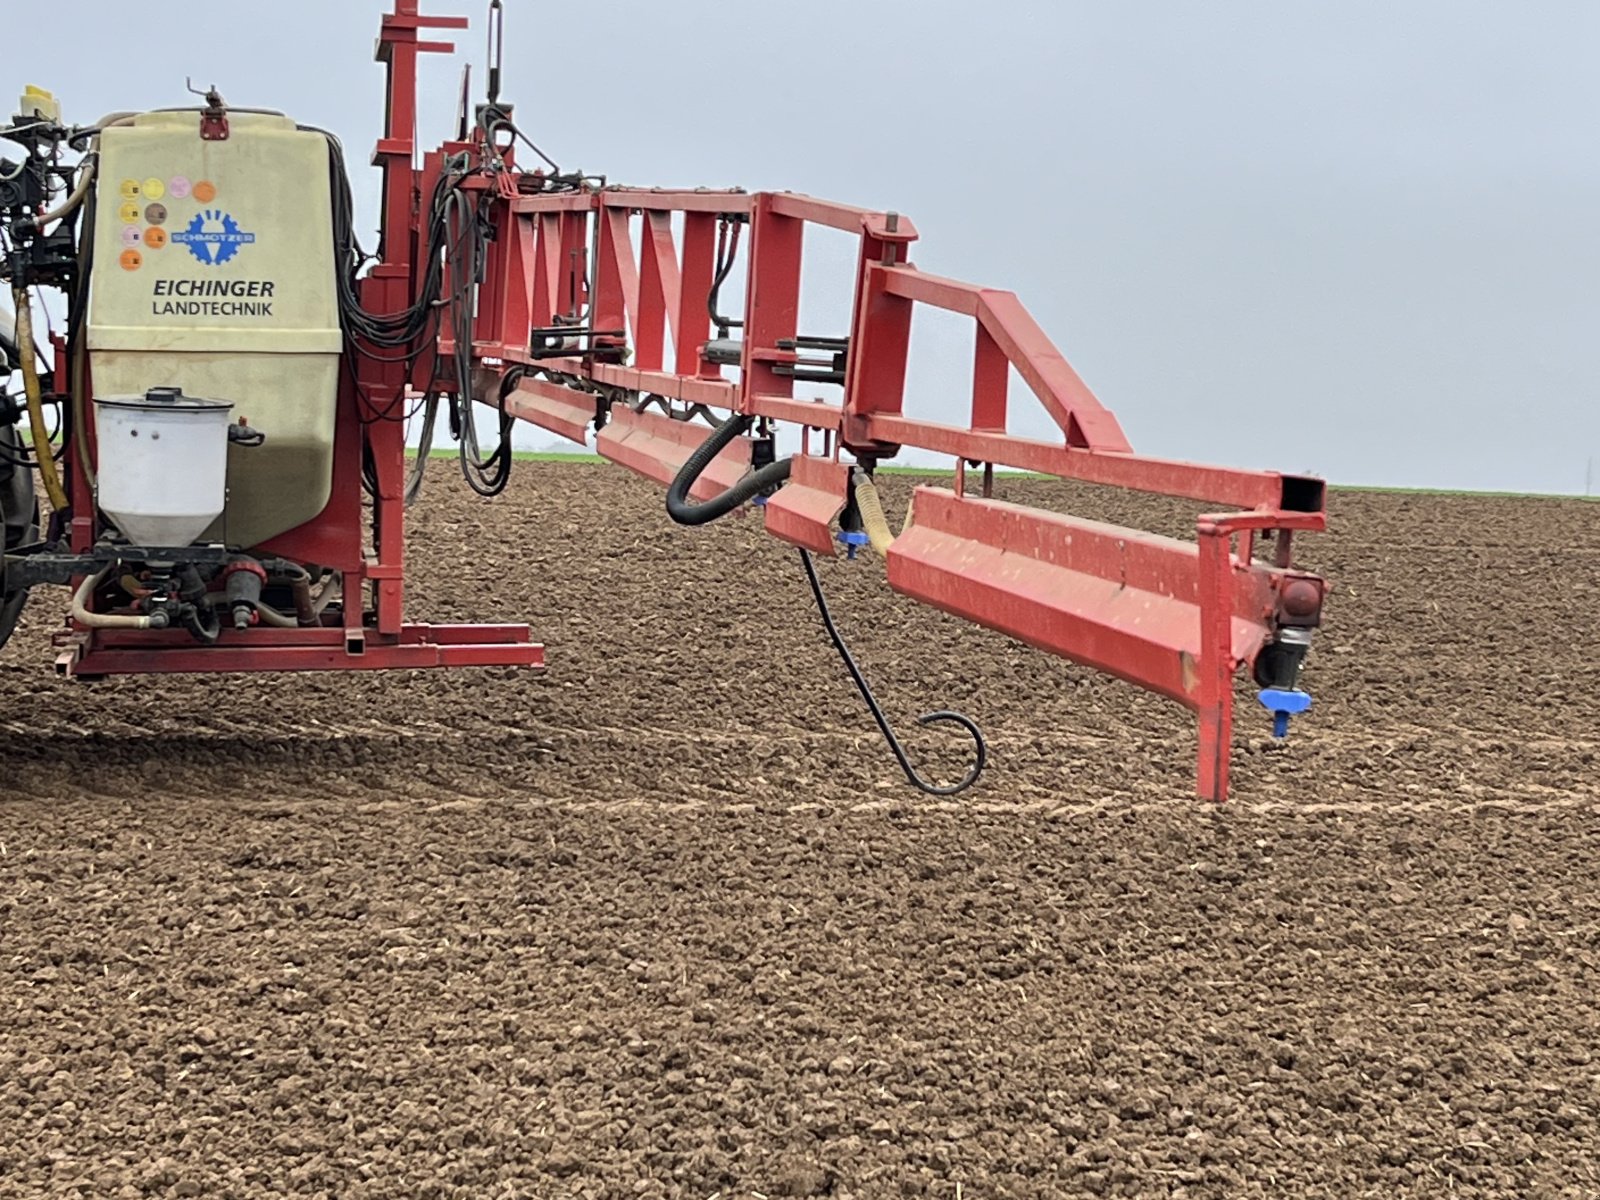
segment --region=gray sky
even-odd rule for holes
[[[600,5],[508,0],[508,94],[523,125],[558,161],[630,183],[788,189],[911,214],[924,236],[912,259],[924,269],[1016,291],[1145,453],[1321,473],[1337,482],[1581,492],[1590,455],[1600,460],[1600,157],[1596,153],[1600,89],[1600,5],[1586,0],[1344,0],[1297,4],[1278,0],[986,0],[814,0],[801,4],[626,0]],[[182,103],[184,75],[218,85],[233,104],[278,107],[344,136],[368,226],[375,221],[376,173],[360,169],[380,128],[382,71],[370,60],[381,0],[224,0],[155,17],[101,0],[57,0],[52,24],[80,40],[26,31],[8,42],[7,94],[26,81],[57,90],[75,120],[117,109]],[[916,324],[910,412],[963,421],[971,342],[968,322],[933,318]],[[843,333],[850,260],[842,241],[823,238],[808,265],[805,332]],[[431,62],[424,71],[424,141],[437,141],[450,127],[460,60]],[[462,48],[481,63],[483,0],[440,0],[436,10],[475,18]],[[1050,428],[1018,387],[1013,430],[1038,434]]]

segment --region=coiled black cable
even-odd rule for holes
[[[952,710],[940,710],[924,714],[916,719],[919,725],[952,724],[966,731],[973,741],[973,758],[964,776],[957,783],[940,785],[923,778],[911,762],[900,740],[878,702],[834,621],[810,552],[802,547],[798,551],[825,629],[834,646],[907,779],[915,787],[926,794],[938,796],[954,796],[977,782],[987,763],[987,743],[979,727],[968,715]]]

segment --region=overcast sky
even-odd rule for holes
[[[1321,473],[1336,482],[1582,492],[1589,457],[1600,459],[1600,129],[1600,5],[1589,0],[1323,0],[1055,0],[810,0],[806,4],[625,0],[596,5],[508,0],[508,94],[524,126],[561,162],[629,183],[788,189],[911,214],[924,236],[912,259],[924,269],[1016,291],[1145,453]],[[376,174],[360,168],[380,128],[382,72],[371,60],[381,0],[220,0],[153,15],[104,0],[55,0],[50,23],[21,26],[7,37],[6,77],[57,90],[73,119],[88,121],[108,110],[184,103],[184,75],[219,85],[232,104],[278,107],[345,136],[368,226],[376,221]],[[962,420],[971,341],[965,322],[918,320],[910,412]],[[806,332],[841,333],[849,262],[842,245],[824,240],[807,276]],[[424,75],[425,142],[449,132],[461,59],[429,63]],[[439,0],[438,9],[475,18],[460,48],[482,63],[482,3]],[[1016,397],[1014,430],[1044,432],[1030,397]]]

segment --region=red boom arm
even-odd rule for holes
[[[888,583],[905,595],[1171,697],[1198,712],[1200,728],[1198,792],[1217,801],[1226,797],[1234,673],[1288,628],[1309,629],[1319,621],[1324,583],[1290,567],[1291,532],[1324,529],[1325,486],[1318,479],[1146,458],[1133,453],[1120,426],[1012,294],[923,274],[908,259],[918,232],[908,219],[787,193],[645,190],[564,181],[516,169],[513,152],[487,131],[426,156],[420,172],[406,169],[409,142],[387,141],[386,248],[427,236],[413,198],[429,195],[448,165],[492,229],[470,346],[477,400],[578,442],[594,427],[601,456],[667,484],[711,431],[690,418],[717,410],[801,426],[804,441],[789,482],[765,505],[765,526],[777,537],[820,554],[834,553],[833,523],[847,504],[851,477],[841,452],[871,465],[912,447],[957,458],[955,488],[917,488],[911,524],[888,551]],[[1240,511],[1198,518],[1196,542],[1185,542],[986,499],[994,465],[1184,498]],[[923,421],[903,412],[910,331],[917,304],[974,318],[970,416],[965,427]],[[804,232],[808,224],[846,231],[860,242],[848,339],[805,339],[798,325]],[[741,338],[713,333],[710,298],[742,230],[748,230]],[[1015,369],[1061,431],[1054,441],[1007,434],[1009,369]],[[699,479],[697,495],[720,493],[750,468],[750,441],[738,440]],[[406,130],[415,107],[412,54],[391,59],[393,130]],[[843,399],[832,402],[797,394],[797,378],[837,383]],[[421,27],[414,0],[398,0],[390,29]],[[1258,532],[1276,538],[1275,566],[1254,561]],[[984,466],[985,496],[967,494],[965,465]],[[450,363],[458,348],[446,333],[438,361]],[[440,375],[434,386],[459,391],[454,379]],[[830,360],[806,356],[821,344]]]

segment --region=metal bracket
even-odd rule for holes
[[[207,106],[201,111],[200,134],[201,139],[207,141],[224,141],[229,139],[230,131],[225,101],[214,84],[204,93],[195,87],[191,78],[186,81],[188,89],[192,94],[203,95]]]

